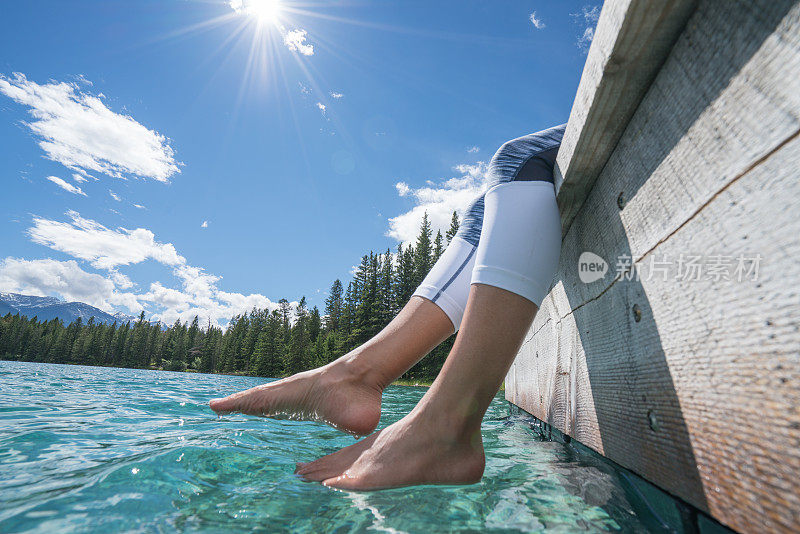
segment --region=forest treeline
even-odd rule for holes
[[[108,324],[96,323],[93,317],[84,323],[79,319],[66,326],[59,318],[47,321],[9,314],[0,319],[0,354],[3,359],[135,368],[157,368],[180,371],[189,370],[212,373],[233,373],[269,377],[286,376],[330,362],[368,340],[383,328],[405,304],[458,230],[459,220],[454,211],[450,227],[443,238],[440,231],[434,237],[426,213],[415,243],[378,253],[371,251],[363,257],[346,289],[338,278],[332,283],[322,314],[316,306],[309,310],[304,296],[294,307],[285,299],[281,299],[277,310],[256,309],[231,319],[226,330],[210,325],[202,326],[197,316],[191,323],[176,322],[170,327],[146,321],[143,311],[137,321]],[[431,380],[439,371],[452,345],[452,337],[401,377],[408,380]]]

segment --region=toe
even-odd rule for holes
[[[354,445],[318,459],[302,465],[296,472],[305,479],[320,482],[330,478],[339,476],[352,466],[361,454],[362,450],[356,450],[357,445]]]
[[[235,402],[229,396],[224,398],[216,398],[211,400],[209,404],[212,410],[218,413],[227,413],[235,411]]]
[[[362,482],[359,478],[350,476],[347,472],[340,475],[323,480],[322,484],[327,487],[344,490],[361,490],[365,489]]]
[[[332,477],[340,475],[342,471],[336,469],[322,467],[310,470],[300,475],[306,480],[316,482],[321,482]]]
[[[264,415],[269,408],[269,395],[266,393],[270,391],[266,386],[257,386],[257,387],[235,393],[226,397],[214,399],[210,402],[211,409],[218,413],[242,413],[252,415]]]
[[[318,482],[342,473],[342,469],[338,469],[328,461],[324,461],[324,458],[316,461],[306,464],[297,470],[296,473],[308,480],[314,481]]]

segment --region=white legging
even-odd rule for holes
[[[471,284],[476,283],[498,287],[522,296],[538,306],[547,293],[558,266],[561,241],[561,226],[552,178],[553,163],[565,127],[560,126],[506,143],[495,155],[489,167],[490,189],[470,206],[459,231],[414,294],[432,301],[444,311],[458,331],[465,310]]]

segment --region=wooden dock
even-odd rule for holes
[[[797,532],[800,528],[800,136],[800,2],[792,0],[608,0],[603,8],[558,157],[556,181],[564,235],[559,271],[506,380],[507,400],[735,530],[746,532]],[[584,251],[594,253],[608,268],[597,280],[585,281],[592,272],[585,254],[582,280],[579,262]]]

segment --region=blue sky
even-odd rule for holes
[[[429,213],[435,226],[446,229],[452,209],[459,209],[482,189],[484,164],[503,141],[567,121],[599,10],[597,1],[406,0],[306,2],[263,0],[30,0],[5,4],[0,22],[0,168],[5,194],[0,197],[3,231],[0,235],[0,290],[84,301],[109,311],[146,314],[168,322],[197,316],[224,325],[232,314],[304,296],[322,309],[326,291],[336,277],[348,281],[352,267],[367,250],[383,251],[413,237],[423,210]]]

